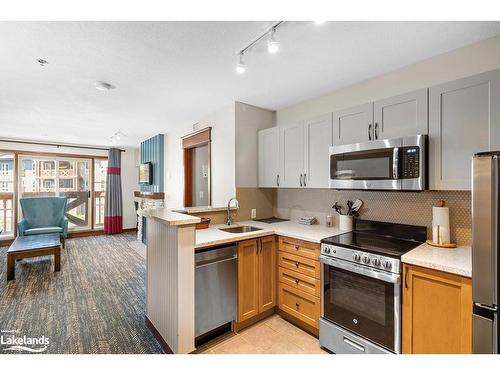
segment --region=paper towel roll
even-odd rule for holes
[[[445,244],[450,243],[450,236],[449,213],[449,207],[433,207],[433,242],[437,244]]]

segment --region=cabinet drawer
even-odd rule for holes
[[[279,308],[283,311],[293,316],[311,326],[317,328],[319,327],[320,305],[320,298],[313,296],[298,289],[287,285],[283,283],[279,283]]]
[[[280,251],[278,257],[279,255],[279,261],[278,259],[279,266],[286,268],[317,279],[320,279],[320,265],[319,261],[317,261],[299,256],[295,255],[285,252]]]
[[[281,267],[279,267],[279,282],[298,289],[318,297],[320,296],[320,290],[321,286],[320,284],[320,280],[300,273],[292,270]]]
[[[279,236],[279,250],[316,260],[318,260],[320,253],[320,244],[295,239],[286,237]]]

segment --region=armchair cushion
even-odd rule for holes
[[[44,228],[39,228],[27,229],[24,233],[24,235],[46,234],[53,233],[63,233],[63,228],[59,227],[42,227]]]
[[[67,197],[43,197],[41,198],[21,198],[20,202],[23,214],[23,219],[18,223],[19,235],[29,235],[47,233],[60,233],[63,237],[67,236],[68,219],[65,217]]]

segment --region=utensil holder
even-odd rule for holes
[[[349,215],[339,215],[339,229],[342,230],[348,231],[352,231],[353,227],[353,216]]]

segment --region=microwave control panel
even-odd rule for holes
[[[401,156],[402,160],[402,178],[405,179],[420,178],[420,147],[416,146],[407,146],[401,148],[402,152]]]

